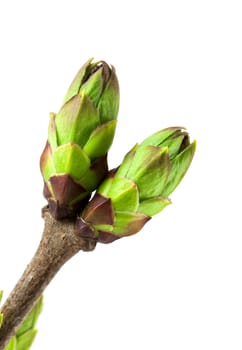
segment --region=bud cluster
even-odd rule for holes
[[[57,114],[51,113],[48,132],[48,139],[40,160],[41,171],[44,179],[44,196],[48,201],[50,213],[57,219],[74,218],[77,235],[84,238],[91,238],[104,243],[109,243],[119,238],[137,233],[153,215],[157,214],[170,204],[169,196],[176,188],[189,168],[195,152],[196,145],[195,141],[191,143],[188,134],[184,128],[178,127],[172,127],[161,130],[150,136],[140,143],[135,145],[126,155],[118,168],[108,172],[107,153],[113,141],[117,120],[119,105],[119,85],[114,68],[103,61],[94,63],[90,59],[79,71],[66,94],[61,109]],[[96,189],[94,197],[89,201],[91,194]]]

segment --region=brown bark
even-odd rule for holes
[[[72,257],[81,250],[86,251],[91,251],[95,248],[96,242],[91,239],[84,239],[77,236],[74,231],[74,220],[64,220],[58,221],[53,218],[47,210],[43,210],[43,215],[45,222],[44,232],[38,248],[31,261],[13,290],[0,310],[4,316],[2,325],[0,329],[0,350],[3,350],[10,339],[15,333],[20,324],[30,311],[46,287],[61,267]]]

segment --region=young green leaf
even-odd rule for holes
[[[3,314],[0,313],[0,328],[1,326],[1,325],[3,321]],[[0,290],[0,304],[2,299],[3,293],[3,292],[4,291]]]
[[[0,314],[0,329],[3,321],[3,314]]]
[[[4,350],[17,350],[17,341],[16,337],[15,337],[11,338],[11,339],[7,345]]]
[[[3,292],[4,291],[0,290],[0,302],[1,302],[3,294]]]
[[[34,340],[37,333],[37,331],[35,328],[36,323],[40,314],[42,310],[43,304],[43,297],[40,297],[40,298],[35,305],[31,311],[27,316],[18,329],[15,336],[12,337],[7,345],[4,350],[29,350]]]

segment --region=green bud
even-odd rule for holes
[[[100,119],[102,123],[116,119],[118,114],[119,106],[119,86],[117,77],[113,66],[109,67],[107,63],[103,61],[92,63],[92,59],[89,59],[78,72],[67,92],[67,93],[64,99],[64,104],[76,95],[82,95],[83,93],[88,96],[96,108],[98,108],[99,112]]]
[[[92,64],[92,58],[83,66],[77,74],[66,95],[62,106],[57,114],[51,113],[50,118],[48,132],[48,139],[40,160],[40,166],[44,181],[44,195],[48,201],[51,213],[57,219],[61,219],[67,217],[74,217],[79,210],[84,206],[90,196],[91,192],[96,189],[108,171],[107,160],[107,153],[112,143],[114,137],[117,120],[116,121],[119,104],[119,90],[118,81],[113,67],[109,67],[103,60]]]
[[[77,221],[76,226],[76,232],[82,237],[88,237],[95,238],[100,242],[108,243],[122,237],[131,235],[138,232],[152,216],[158,213],[171,203],[168,197],[178,185],[184,176],[189,167],[195,152],[195,141],[190,143],[188,133],[181,128],[177,127],[162,130],[152,135],[143,141],[140,145],[136,145],[128,152],[119,168],[110,172],[109,176],[105,179],[99,187],[95,196],[88,204]]]
[[[189,135],[183,128],[177,127],[173,127],[164,129],[152,135],[146,139],[141,143],[141,146],[150,145],[158,147],[167,147],[168,149],[171,168],[166,182],[161,192],[163,196],[167,197],[172,193],[179,184],[186,173],[189,167],[194,155],[196,148],[196,141],[190,143]]]

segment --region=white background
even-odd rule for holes
[[[133,144],[159,129],[174,125],[185,126],[198,143],[197,152],[189,172],[176,192],[171,196],[173,204],[151,220],[139,234],[108,245],[98,245],[94,253],[80,253],[65,266],[46,290],[44,310],[38,323],[39,333],[32,350],[69,349],[104,350],[131,350],[135,349],[170,350],[184,349],[189,350],[242,349],[242,281],[241,179],[242,53],[242,2],[233,0],[172,1],[71,1],[10,1],[0,2],[0,87],[1,109],[0,139],[1,171],[0,289],[5,289],[5,298],[16,282],[37,247],[43,227],[40,211],[45,202],[42,196],[42,180],[39,170],[39,157],[45,144],[49,111],[58,111],[66,90],[80,66],[90,57],[105,60],[116,67],[121,89],[121,103],[118,128],[113,146],[109,154],[110,167],[117,166],[125,154]]]

